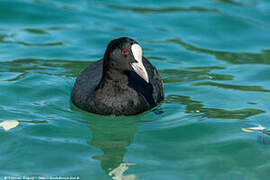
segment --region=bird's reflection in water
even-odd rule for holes
[[[128,180],[139,179],[134,175],[123,175],[124,171],[126,171],[130,165],[136,165],[133,163],[124,163],[123,160],[125,155],[127,151],[127,148],[133,140],[137,127],[136,123],[137,123],[140,117],[108,117],[100,116],[98,117],[87,121],[87,123],[91,125],[89,126],[92,134],[92,140],[87,142],[88,144],[96,147],[102,150],[104,154],[102,155],[98,155],[92,156],[92,158],[100,161],[100,165],[103,170],[114,179],[120,180],[123,179],[130,179]]]

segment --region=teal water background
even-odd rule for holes
[[[0,130],[0,178],[7,176],[78,176],[84,180],[128,179],[155,180],[207,180],[211,179],[226,180],[267,180],[270,175],[270,141],[267,131],[244,132],[240,129],[259,125],[270,128],[270,0],[184,0],[180,1],[144,0],[131,1],[127,0],[79,0],[75,1],[59,0],[0,0],[0,120],[19,120],[19,126],[9,131]],[[144,55],[158,68],[164,82],[166,98],[159,108],[164,112],[158,115],[151,111],[136,116],[126,117],[104,117],[81,111],[70,103],[70,94],[76,77],[89,63],[102,58],[107,42],[120,36],[128,36],[137,40],[143,48]],[[115,170],[125,171],[123,177],[121,172]]]

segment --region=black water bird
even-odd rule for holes
[[[81,109],[90,112],[105,115],[134,115],[148,110],[158,105],[164,98],[163,84],[157,70],[146,58],[142,56],[142,47],[134,40],[126,37],[122,37],[111,41],[108,45],[103,58],[100,60],[89,65],[85,70],[81,72],[77,78],[71,94],[71,99],[74,104]]]

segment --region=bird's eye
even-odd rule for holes
[[[122,50],[122,54],[127,55],[128,53],[128,51],[126,50]]]

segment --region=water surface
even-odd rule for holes
[[[159,1],[155,0],[143,1],[106,0],[102,1],[86,0],[75,1],[15,0],[0,0],[0,120],[19,120],[19,126],[8,131],[0,130],[1,149],[0,168],[0,176],[27,176],[31,177],[46,176],[78,176],[84,180],[122,179],[167,180],[189,179],[193,180],[228,179],[260,180],[269,178],[270,164],[267,160],[270,155],[269,143],[270,141],[268,131],[244,132],[240,128],[260,125],[268,129],[270,125],[270,114],[269,110],[270,94],[270,20],[270,2],[266,0],[235,0]],[[136,116],[126,117],[105,117],[81,111],[71,104],[70,95],[76,76],[92,62],[101,58],[108,42],[113,39],[122,36],[128,36],[137,40],[143,48],[145,56],[157,67],[164,82],[166,98],[157,109],[164,113],[159,114],[149,111]]]

